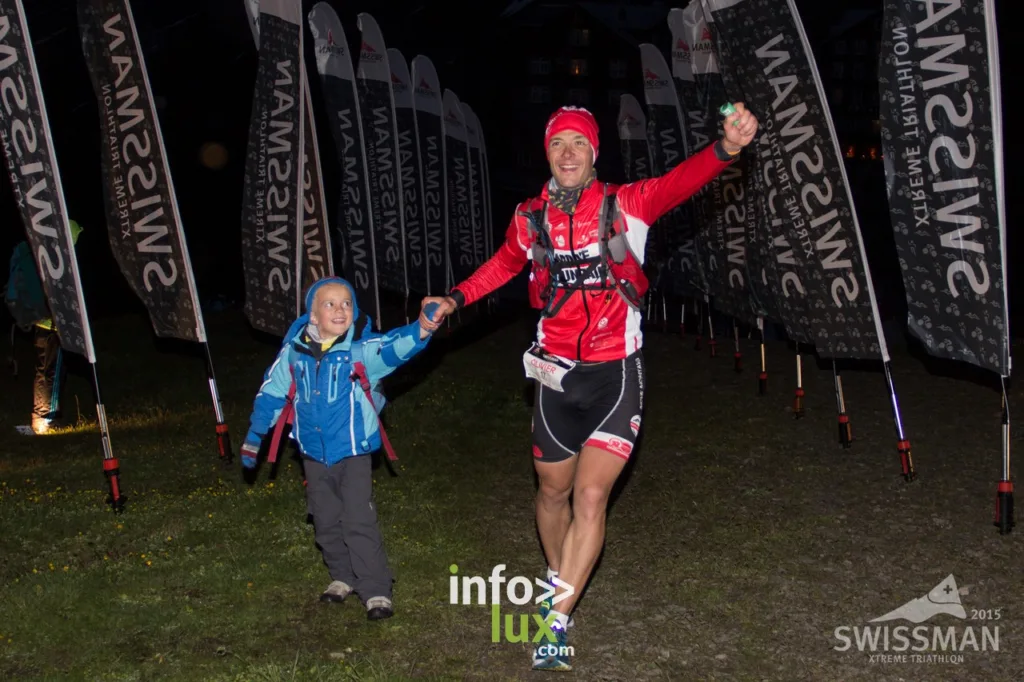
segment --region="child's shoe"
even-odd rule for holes
[[[323,602],[340,603],[344,601],[347,596],[352,592],[352,588],[344,582],[335,580],[331,583],[321,595],[319,600]]]
[[[392,617],[394,614],[392,601],[388,597],[379,596],[368,599],[366,603],[367,613],[368,620],[380,620]]]

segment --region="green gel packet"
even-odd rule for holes
[[[727,103],[722,105],[719,110],[722,115],[726,117],[736,112],[734,107],[731,103]],[[733,123],[734,127],[739,125],[739,120],[734,120]]]

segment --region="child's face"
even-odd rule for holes
[[[326,284],[318,289],[314,295],[313,308],[310,312],[310,320],[318,329],[322,337],[328,338],[345,335],[352,324],[353,302],[349,289],[342,284]]]

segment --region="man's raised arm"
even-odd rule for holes
[[[618,193],[620,205],[625,212],[635,216],[648,225],[652,225],[662,216],[691,197],[712,180],[737,158],[742,149],[753,140],[758,128],[757,118],[740,103],[735,103],[733,112],[723,120],[723,136],[713,144],[682,162],[662,176],[638,181],[622,187]]]

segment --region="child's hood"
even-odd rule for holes
[[[356,323],[359,317],[359,309],[357,296],[353,286],[344,278],[333,276],[320,279],[310,286],[305,297],[305,313],[295,321],[289,331],[288,338],[293,340],[299,338],[310,320],[309,312],[312,308],[316,291],[321,287],[328,284],[340,284],[348,289],[352,302],[352,323],[346,335],[346,341],[351,342],[354,338]]]
[[[353,307],[352,310],[352,316],[353,320],[357,319],[359,315],[358,300],[353,286],[346,280],[340,277],[333,276],[322,278],[311,285],[305,296],[305,308],[307,316],[312,308],[315,294],[318,289],[327,284],[339,284],[347,288],[351,297]]]

